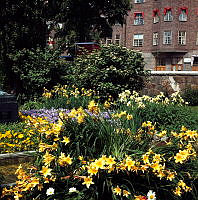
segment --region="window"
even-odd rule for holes
[[[133,46],[136,47],[142,47],[143,45],[143,34],[134,34],[133,39]]]
[[[186,32],[184,31],[179,31],[178,36],[178,43],[181,45],[186,45]]]
[[[153,32],[153,45],[156,46],[157,46],[159,42],[158,33],[159,32],[155,32],[154,34]]]
[[[170,31],[164,31],[163,40],[163,44],[171,44],[172,42],[172,32]]]
[[[164,21],[172,21],[173,20],[172,9],[170,8],[164,8]]]
[[[142,12],[135,12],[134,15],[134,25],[143,25],[144,23],[144,13]]]
[[[107,37],[106,40],[106,45],[108,45],[112,43],[112,38],[111,37]]]
[[[138,3],[144,3],[144,0],[136,0],[133,2]]]
[[[116,34],[115,37],[115,44],[121,45],[120,44],[120,34]]]
[[[159,21],[159,9],[155,9],[154,11],[153,9],[153,23],[158,23]]]
[[[196,40],[196,45],[198,45],[198,33],[197,31]]]
[[[181,9],[180,7],[179,21],[187,21],[187,17],[188,11],[186,7],[182,7]]]

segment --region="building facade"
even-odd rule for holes
[[[145,61],[145,68],[153,70],[168,70],[175,71],[179,70],[190,71],[198,71],[198,0],[131,0],[132,8],[128,13],[125,20],[126,22],[123,26],[116,24],[113,28],[112,38],[106,38],[106,43],[116,43],[131,49],[142,51]]]

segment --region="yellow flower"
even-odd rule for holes
[[[70,141],[71,140],[67,137],[65,136],[63,136],[63,141],[60,142],[65,143],[65,145],[69,143]]]
[[[182,192],[181,193],[181,188],[179,187],[175,187],[177,188],[173,191],[175,195],[180,196],[181,196]]]
[[[126,116],[127,120],[132,120],[133,118],[133,116],[129,114]]]
[[[84,159],[83,156],[79,156],[78,159],[82,161]]]
[[[153,158],[153,162],[155,162],[159,163],[162,159],[160,154],[155,154]]]
[[[93,165],[96,169],[100,169],[98,168],[102,169],[103,169],[103,168],[105,164],[105,159],[101,158],[100,158],[96,160],[95,161],[93,164]]]
[[[121,197],[121,190],[117,185],[117,187],[113,189],[113,191],[116,195],[120,195]]]
[[[178,152],[176,155],[175,157],[174,155],[175,163],[179,163],[178,162],[182,164],[187,158],[188,158],[189,154],[188,150],[182,150],[184,151],[179,150],[179,154]]]
[[[106,164],[111,166],[115,164],[116,164],[115,159],[116,158],[114,158],[110,156],[106,158]]]
[[[88,167],[88,172],[90,175],[94,175],[98,173],[98,169],[97,169],[93,166],[92,165]]]
[[[42,170],[40,171],[41,175],[42,173],[44,177],[47,177],[48,175],[51,176],[52,174],[51,173],[52,169],[48,168],[49,167],[42,166]]]
[[[77,118],[77,122],[80,124],[84,122],[84,117],[85,119],[84,115],[78,115]]]
[[[88,108],[89,112],[91,112],[95,114],[98,114],[100,110],[99,109],[98,104],[96,104],[94,100],[93,100],[89,102]]]
[[[149,155],[148,154],[144,154],[142,157],[143,161],[145,164],[149,164],[150,163],[149,160]]]
[[[156,163],[152,163],[151,166],[152,167],[154,172],[157,171],[159,172],[160,171],[165,168],[163,167],[165,166],[160,165],[162,164]]]
[[[123,190],[123,196],[128,197],[131,193],[126,190]]]
[[[93,182],[91,177],[85,177],[84,180],[85,181],[81,184],[86,185],[87,188],[89,188],[91,184],[94,184],[94,182]]]
[[[43,157],[44,158],[43,161],[45,165],[49,165],[55,158],[56,157],[50,154],[49,153],[47,150],[45,154]]]
[[[66,158],[65,153],[62,153],[61,151],[61,155],[59,157],[58,161],[61,166],[65,166],[69,164],[70,166],[72,163],[72,158],[69,157],[71,156],[67,156]]]
[[[129,157],[127,157],[125,165],[128,169],[128,170],[132,170],[130,169],[135,166],[135,161],[134,161]]]
[[[172,181],[175,177],[175,172],[169,172],[168,170],[168,174],[167,179],[168,180]]]
[[[105,101],[104,106],[106,108],[110,108],[111,104],[109,103],[111,102]]]

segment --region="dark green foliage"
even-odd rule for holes
[[[198,89],[193,89],[189,88],[185,90],[183,94],[183,96],[182,94],[184,100],[190,104],[188,105],[194,106],[198,106]]]
[[[138,109],[137,113],[138,112],[142,121],[152,121],[153,123],[157,123],[157,126],[167,130],[180,130],[180,129],[182,125],[192,130],[197,130],[198,128],[198,117],[197,113],[192,111],[188,106],[170,105],[157,104],[153,103],[148,103],[148,105],[144,108]]]
[[[24,48],[35,48],[38,46],[42,47],[46,46],[46,21],[45,10],[46,6],[43,0],[30,1],[24,0],[1,0],[0,7],[0,86],[7,91],[10,92],[15,89],[16,82],[16,78],[12,70],[12,63],[10,60],[8,55],[18,50],[22,50]]]
[[[143,80],[142,76],[145,75],[144,70],[144,62],[141,53],[136,52],[116,45],[112,45],[108,46],[103,46],[100,51],[97,51],[91,54],[85,54],[77,58],[74,63],[71,64],[70,68],[70,72],[67,77],[70,83],[74,84],[81,88],[93,89],[99,92],[99,96],[103,98],[111,95],[116,98],[119,93],[127,89],[136,90],[140,90],[143,86]]]
[[[79,42],[89,41],[94,38],[96,39],[96,35],[103,37],[111,34],[112,30],[111,27],[115,22],[119,22],[120,24],[124,24],[124,16],[127,15],[127,12],[130,8],[130,0],[105,0],[101,1],[97,0],[70,0],[64,1],[48,0],[48,14],[50,19],[54,20],[59,23],[60,22],[64,23],[64,27],[59,33],[59,37],[61,36],[63,39],[66,35],[70,35],[73,30],[76,34],[76,40]]]
[[[62,63],[59,59],[59,51],[52,51],[48,49],[42,49],[38,48],[30,50],[26,49],[21,50],[9,55],[10,60],[13,64],[12,69],[17,81],[15,87],[17,94],[24,94],[24,97],[29,99],[34,97],[41,96],[44,87],[50,88],[58,83],[61,83],[61,78],[64,73],[65,68]]]

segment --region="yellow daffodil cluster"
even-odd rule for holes
[[[166,159],[162,156],[164,155],[154,153],[151,149],[149,151],[144,154],[143,154],[141,159],[133,159],[131,156],[127,155],[123,160],[117,161],[114,157],[110,156],[108,157],[104,155],[101,157],[95,160],[84,162],[86,164],[80,169],[87,171],[88,177],[99,176],[100,171],[107,171],[107,173],[117,172],[118,174],[121,170],[122,171],[134,172],[138,174],[145,173],[145,171],[149,172],[154,174],[161,179],[164,178],[167,180],[172,181],[174,180],[177,174],[176,171],[166,169],[165,165]]]
[[[113,188],[113,193],[120,196],[127,197],[131,194],[130,192],[125,189],[121,189],[118,185],[117,187]]]
[[[50,98],[59,96],[60,97],[64,97],[68,98],[73,97],[85,96],[89,97],[93,95],[94,94],[96,93],[93,90],[89,89],[88,90],[84,88],[80,89],[74,86],[71,87],[67,85],[57,85],[59,86],[54,86],[52,90],[50,90],[50,91],[45,88],[44,87],[44,91],[42,95],[42,96],[46,98]]]
[[[16,132],[12,130],[7,131],[3,132],[0,132],[0,151],[1,153],[5,152],[9,153],[17,151],[21,151],[31,149],[35,144],[32,140],[32,136],[33,138],[34,134],[32,134],[30,130],[25,129],[23,132]]]
[[[145,103],[148,102],[159,104],[159,103],[166,104],[177,104],[179,105],[186,104],[188,103],[184,101],[179,92],[176,92],[171,95],[170,98],[165,97],[164,93],[162,92],[160,92],[160,94],[154,97],[151,97],[146,95],[140,96],[140,94],[135,91],[134,90],[131,95],[131,92],[128,90],[126,90],[120,94],[119,95],[119,101],[126,104],[126,105],[131,106],[135,103],[136,104],[137,104],[139,108],[143,108],[145,107]]]
[[[113,112],[112,117],[116,119],[117,118],[124,118],[128,120],[132,120],[133,118],[134,117],[130,114],[126,114],[128,113],[126,111],[122,111],[119,113],[114,113]]]
[[[186,185],[186,184],[183,180],[179,180],[178,184],[177,185],[177,186],[174,191],[173,191],[175,195],[180,196],[181,196],[183,192],[188,192],[192,190],[192,188]]]
[[[154,136],[157,132],[155,129],[155,125],[153,125],[153,123],[149,121],[145,122],[142,123],[142,128],[144,129],[140,129],[138,130],[139,134],[142,134],[144,132],[149,135]]]
[[[60,111],[59,116],[62,121],[70,119],[74,119],[80,124],[84,122],[86,117],[88,116],[87,112],[85,112],[85,110],[81,107],[77,109],[73,108],[69,113],[63,113],[61,112]]]
[[[100,111],[99,106],[93,99],[91,102],[90,100],[88,107],[88,111],[94,114],[98,115]]]
[[[39,117],[23,116],[22,117],[30,129],[31,127],[31,132],[39,136],[39,134],[44,135],[45,135],[46,138],[55,137],[54,140],[59,140],[59,136],[60,132],[61,131],[63,126],[63,121],[59,119],[57,123],[51,123],[47,120]]]

